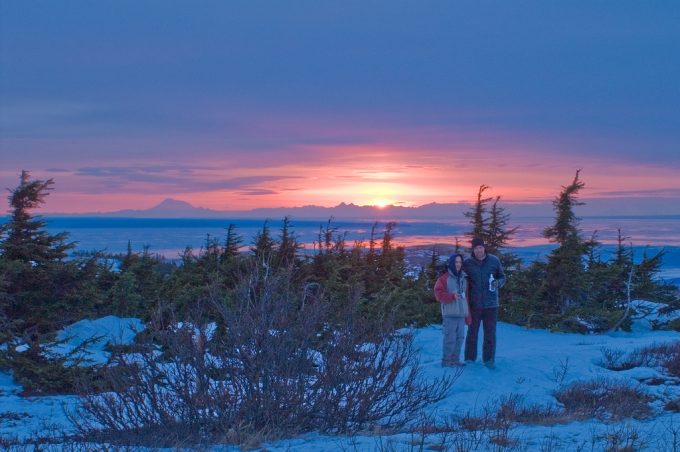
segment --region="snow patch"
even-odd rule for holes
[[[46,356],[53,357],[70,356],[68,363],[72,364],[78,361],[81,366],[95,365],[107,363],[110,357],[110,353],[104,349],[109,345],[127,345],[132,343],[136,335],[145,329],[144,325],[141,320],[134,318],[122,318],[115,316],[107,316],[96,320],[82,320],[67,327],[57,333],[57,343],[45,347],[44,352]]]

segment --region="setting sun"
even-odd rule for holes
[[[381,209],[384,208],[389,205],[393,203],[392,202],[386,199],[377,199],[375,200],[369,201],[368,205],[372,205]]]
[[[366,183],[353,188],[353,194],[357,203],[361,205],[370,205],[382,208],[394,203],[397,202],[396,197],[399,192],[405,188],[402,183]]]

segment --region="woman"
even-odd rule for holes
[[[442,274],[437,280],[434,289],[435,297],[441,304],[443,323],[443,349],[442,366],[461,366],[465,364],[460,361],[460,356],[465,336],[465,325],[470,322],[467,298],[467,278],[465,273],[462,269],[464,257],[460,254],[455,254],[449,258],[447,272]]]

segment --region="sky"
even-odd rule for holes
[[[585,198],[626,198],[648,205],[680,204],[680,4],[676,1],[536,1],[366,0],[357,1],[167,0],[65,1],[1,0],[0,5],[0,188],[15,188],[22,168],[41,179],[54,178],[55,184],[44,210],[55,212],[87,212],[150,207],[169,197],[219,211],[312,205],[333,206],[342,203],[413,206],[473,200],[480,184],[492,186],[491,193],[509,201],[533,202],[554,198],[580,168]]]

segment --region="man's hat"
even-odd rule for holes
[[[478,246],[485,246],[483,239],[480,237],[474,237],[471,243],[473,249]]]

